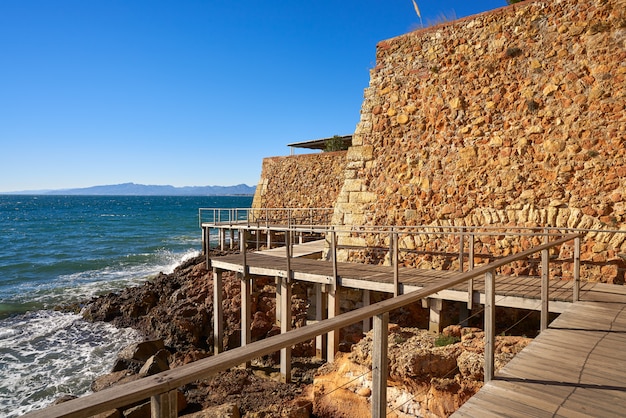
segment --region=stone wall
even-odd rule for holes
[[[261,175],[252,204],[252,208],[332,208],[343,183],[346,160],[346,151],[264,158]]]
[[[332,223],[340,225],[485,225],[552,226],[575,228],[626,230],[626,0],[553,0],[527,2],[383,41],[377,45],[377,61],[363,103],[352,146],[347,155],[345,181],[337,200]],[[589,263],[588,279],[623,282],[626,234],[590,234],[583,244],[583,259]],[[614,265],[609,273],[600,271],[600,263]]]

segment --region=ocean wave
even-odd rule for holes
[[[107,372],[120,349],[141,339],[139,333],[131,329],[118,329],[106,323],[90,323],[83,320],[79,315],[50,311],[38,311],[32,313],[11,317],[0,322],[0,369],[3,377],[0,381],[0,416],[9,417],[19,416],[33,410],[45,407],[61,396],[68,394],[79,396],[87,394],[94,378]]]
[[[39,282],[23,282],[16,285],[21,289],[14,296],[0,301],[0,318],[6,317],[13,314],[42,309],[48,309],[57,306],[81,302],[102,294],[119,291],[127,287],[139,285],[162,272],[166,274],[172,273],[177,266],[189,259],[199,255],[199,250],[189,249],[183,252],[175,252],[165,249],[161,249],[151,253],[128,255],[112,264],[96,269],[81,271],[74,273],[61,275],[43,283]]]

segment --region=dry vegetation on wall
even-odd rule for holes
[[[380,42],[377,48],[377,66],[371,70],[371,84],[366,90],[359,123],[347,156],[346,179],[337,201],[333,223],[343,225],[494,225],[553,226],[598,229],[626,229],[626,2],[622,0],[583,1],[577,0],[528,2]],[[588,236],[583,245],[583,258],[590,267],[588,278],[601,275],[601,263],[612,263],[613,267],[601,280],[623,282],[626,234],[605,234],[599,237]]]

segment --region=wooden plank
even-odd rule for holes
[[[621,408],[614,403],[607,403],[597,398],[591,398],[586,390],[576,390],[568,397],[564,401],[561,408],[577,411],[587,414],[589,416],[597,416],[605,418],[624,418],[624,407],[626,407],[626,403],[622,403]]]
[[[605,383],[613,386],[623,384],[624,380],[620,373],[616,376],[612,374],[596,370],[586,370],[582,374],[580,370],[581,365],[566,361],[559,362],[552,360],[541,360],[533,357],[532,361],[527,360],[522,362],[520,361],[513,364],[506,371],[512,375],[516,373],[516,377],[522,377],[549,382],[552,381],[561,383],[582,384],[599,385]]]
[[[500,393],[491,383],[483,387],[479,392],[467,401],[465,405],[473,405],[480,411],[489,411],[498,415],[501,417],[522,418],[548,416],[545,411],[530,405],[522,403],[517,400],[510,397],[503,398]],[[483,416],[481,415],[473,415],[476,416]]]
[[[489,389],[493,395],[502,398],[508,404],[509,400],[513,400],[524,405],[530,405],[542,413],[540,414],[554,414],[562,402],[562,396],[547,396],[547,391],[540,393],[536,391],[531,391],[531,392],[523,390],[524,384],[508,385],[499,382],[495,385],[491,385]]]

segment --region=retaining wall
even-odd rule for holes
[[[383,41],[377,45],[377,59],[365,97],[351,147],[348,151],[344,182],[336,202],[333,223],[339,225],[509,225],[626,230],[626,0],[587,1],[557,0],[523,3]],[[583,242],[583,259],[588,263],[584,274],[588,279],[623,282],[626,234],[592,234]],[[341,243],[350,244],[351,237],[342,237]],[[515,242],[506,251],[519,250]]]

